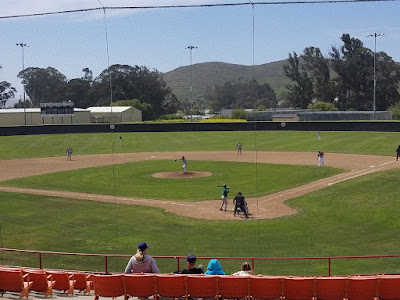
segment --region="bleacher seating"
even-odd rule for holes
[[[90,294],[90,291],[94,289],[93,282],[93,274],[89,274],[82,272],[68,272],[69,274],[74,276],[75,284],[74,289],[84,293],[86,296],[86,294]]]
[[[46,270],[34,269],[23,269],[23,273],[25,274],[29,274],[30,279],[33,283],[31,287],[31,290],[45,293],[45,297],[49,296],[51,297],[53,292],[53,288],[56,282],[53,280],[53,276],[52,275],[47,273]]]
[[[34,282],[30,281],[29,274],[23,274],[22,269],[18,268],[6,268],[2,267],[4,268],[0,268],[0,292],[3,297],[4,292],[8,291],[15,292],[20,292],[20,298],[24,297],[28,298],[30,289],[33,283]]]
[[[52,275],[52,278],[55,283],[53,289],[62,291],[68,295],[73,295],[76,282],[74,278],[74,274],[68,274],[67,272],[63,271],[47,271],[47,273]]]
[[[263,276],[259,275],[247,276],[217,275],[152,274],[121,274],[107,275],[93,274],[94,295],[95,299],[102,297],[137,297],[142,299],[153,296],[155,300],[159,297],[176,298],[207,298],[264,299],[307,300],[400,300],[400,275],[372,275],[330,276]],[[35,284],[38,284],[35,274],[42,274],[40,281],[45,282],[43,278],[47,280],[47,289],[45,284],[36,290],[44,292],[46,296],[51,294],[51,290],[56,283],[46,271],[18,268],[11,268],[19,276],[15,276],[15,285],[8,283],[8,286],[0,283],[0,292],[15,291],[21,292],[21,297],[29,295],[29,284],[34,291]],[[84,283],[83,288],[75,285],[75,289],[82,288],[86,293],[90,291],[91,282],[89,274],[79,273],[84,275]],[[31,279],[26,278],[21,281],[22,274],[29,274]],[[0,266],[0,270],[5,271],[9,269]]]

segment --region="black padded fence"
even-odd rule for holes
[[[251,131],[256,130],[260,131],[267,130],[285,130],[308,131],[362,131],[385,132],[400,132],[400,122],[392,121],[384,122],[370,121],[368,122],[268,122],[218,123],[166,123],[148,124],[144,123],[136,124],[116,124],[113,132],[178,132],[201,131]],[[0,127],[0,136],[26,135],[47,134],[93,133],[103,133],[112,131],[109,124],[87,124],[85,125],[52,125],[30,126]]]

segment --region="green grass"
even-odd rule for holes
[[[138,242],[145,240],[151,245],[150,255],[186,255],[193,252],[198,256],[258,256],[279,257],[396,254],[400,246],[400,220],[398,216],[400,212],[398,179],[400,175],[399,169],[365,176],[338,184],[316,192],[288,201],[289,205],[300,211],[296,216],[267,220],[211,221],[191,219],[168,213],[156,208],[133,206],[18,194],[0,193],[1,226],[3,247],[44,250],[79,252],[133,254]],[[327,274],[327,261],[265,261],[256,263],[257,273],[289,275]],[[332,260],[332,274],[347,274],[388,272],[400,272],[400,259],[370,259],[366,260]],[[50,267],[104,270],[104,261],[98,258],[82,259],[47,255],[43,259],[44,267]],[[28,266],[37,264],[38,256],[1,253],[0,262]],[[164,260],[158,259],[162,273],[173,271],[175,267],[175,260]],[[110,270],[122,271],[128,259],[110,259]],[[241,261],[222,261],[226,272],[232,272],[240,265]],[[199,204],[199,209],[206,209]]]
[[[232,194],[240,191],[247,197],[261,196],[283,190],[337,174],[343,170],[328,167],[322,168],[315,166],[301,166],[246,163],[240,162],[224,162],[190,161],[188,169],[192,171],[204,171],[211,172],[213,176],[198,178],[155,178],[151,175],[159,172],[180,171],[181,164],[173,161],[162,160],[158,161],[142,161],[119,165],[115,165],[115,189],[114,191],[113,166],[106,166],[76,170],[53,173],[6,181],[0,183],[2,185],[43,189],[62,190],[89,193],[112,195],[123,196],[153,199],[163,199],[195,201],[219,199],[222,190],[216,186],[226,183],[232,188]]]
[[[267,151],[311,151],[316,152],[320,150],[327,152],[390,155],[394,155],[397,147],[400,142],[400,133],[364,132],[321,132],[321,141],[317,141],[316,132],[276,131],[254,131],[250,132],[206,132],[130,133],[74,134],[11,136],[0,136],[0,159],[11,159],[33,157],[63,156],[67,147],[72,146],[75,155],[84,154],[119,153],[157,151],[191,151],[195,150],[204,151],[222,150],[226,151],[230,150],[235,151],[237,142],[241,141],[244,151],[250,150]],[[125,138],[123,142],[118,141],[121,134]]]

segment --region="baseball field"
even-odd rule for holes
[[[320,141],[315,132],[280,131],[276,132],[197,132],[163,133],[124,133],[122,142],[117,134],[74,134],[0,137],[0,241],[2,247],[24,249],[72,252],[134,254],[137,243],[144,240],[150,245],[150,255],[188,255],[226,257],[273,257],[348,256],[398,254],[400,230],[398,195],[400,190],[398,182],[400,162],[395,161],[395,150],[400,142],[400,133],[342,132],[322,132]],[[335,260],[332,266],[332,274],[388,273],[400,271],[400,259],[386,258],[382,259]],[[327,263],[315,260],[299,261],[257,261],[256,273],[290,275],[327,274]],[[89,270],[103,270],[103,261],[98,258],[81,258],[47,255],[44,267]],[[33,255],[0,252],[0,264],[37,266],[37,258]],[[249,205],[250,219],[233,216],[232,198],[239,190],[244,194]],[[228,199],[228,211],[219,211],[221,188],[217,186],[226,183],[231,189]],[[159,259],[157,262],[162,272],[174,271],[176,261]],[[223,267],[228,274],[239,268],[241,260],[223,260]],[[115,259],[110,262],[110,269],[122,272],[126,259]],[[183,176],[180,162],[174,160],[183,155],[187,157],[189,174]],[[317,167],[317,154],[318,150],[325,151],[325,167]],[[69,145],[73,150],[72,161],[66,162],[65,151]],[[243,155],[236,154],[236,145],[239,140],[243,146]]]

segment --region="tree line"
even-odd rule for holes
[[[332,47],[328,59],[323,56],[320,49],[315,47],[306,47],[300,56],[295,52],[289,55],[288,64],[284,66],[284,74],[294,82],[288,86],[287,100],[291,106],[299,108],[308,108],[313,106],[316,102],[331,103],[324,106],[332,109],[347,110],[373,110],[374,84],[376,82],[375,90],[376,110],[386,110],[395,105],[400,99],[399,94],[400,66],[389,56],[384,52],[375,52],[363,46],[363,42],[344,33],[341,38],[343,44],[340,48]],[[374,81],[374,58],[375,60],[375,72],[376,76]]]
[[[277,98],[273,89],[272,89],[268,83],[260,84],[255,80],[251,80],[247,82],[227,82],[221,86],[215,85],[213,90],[208,89],[205,97],[207,105],[212,111],[217,112],[224,108],[239,109],[256,109],[260,107],[270,108],[277,106]]]
[[[18,77],[22,79],[22,83],[25,87],[26,93],[29,98],[29,106],[38,107],[41,103],[54,102],[72,101],[76,107],[86,108],[92,106],[107,106],[119,101],[131,99],[130,104],[144,111],[143,120],[151,120],[156,118],[163,114],[176,113],[180,106],[180,103],[161,77],[158,71],[152,71],[145,67],[141,66],[133,66],[116,64],[103,71],[98,77],[94,78],[91,70],[87,68],[83,69],[83,77],[69,80],[61,73],[57,69],[50,67],[44,68],[30,67],[18,73]],[[20,102],[16,106],[21,107],[25,104]],[[121,101],[117,104],[121,105]]]

